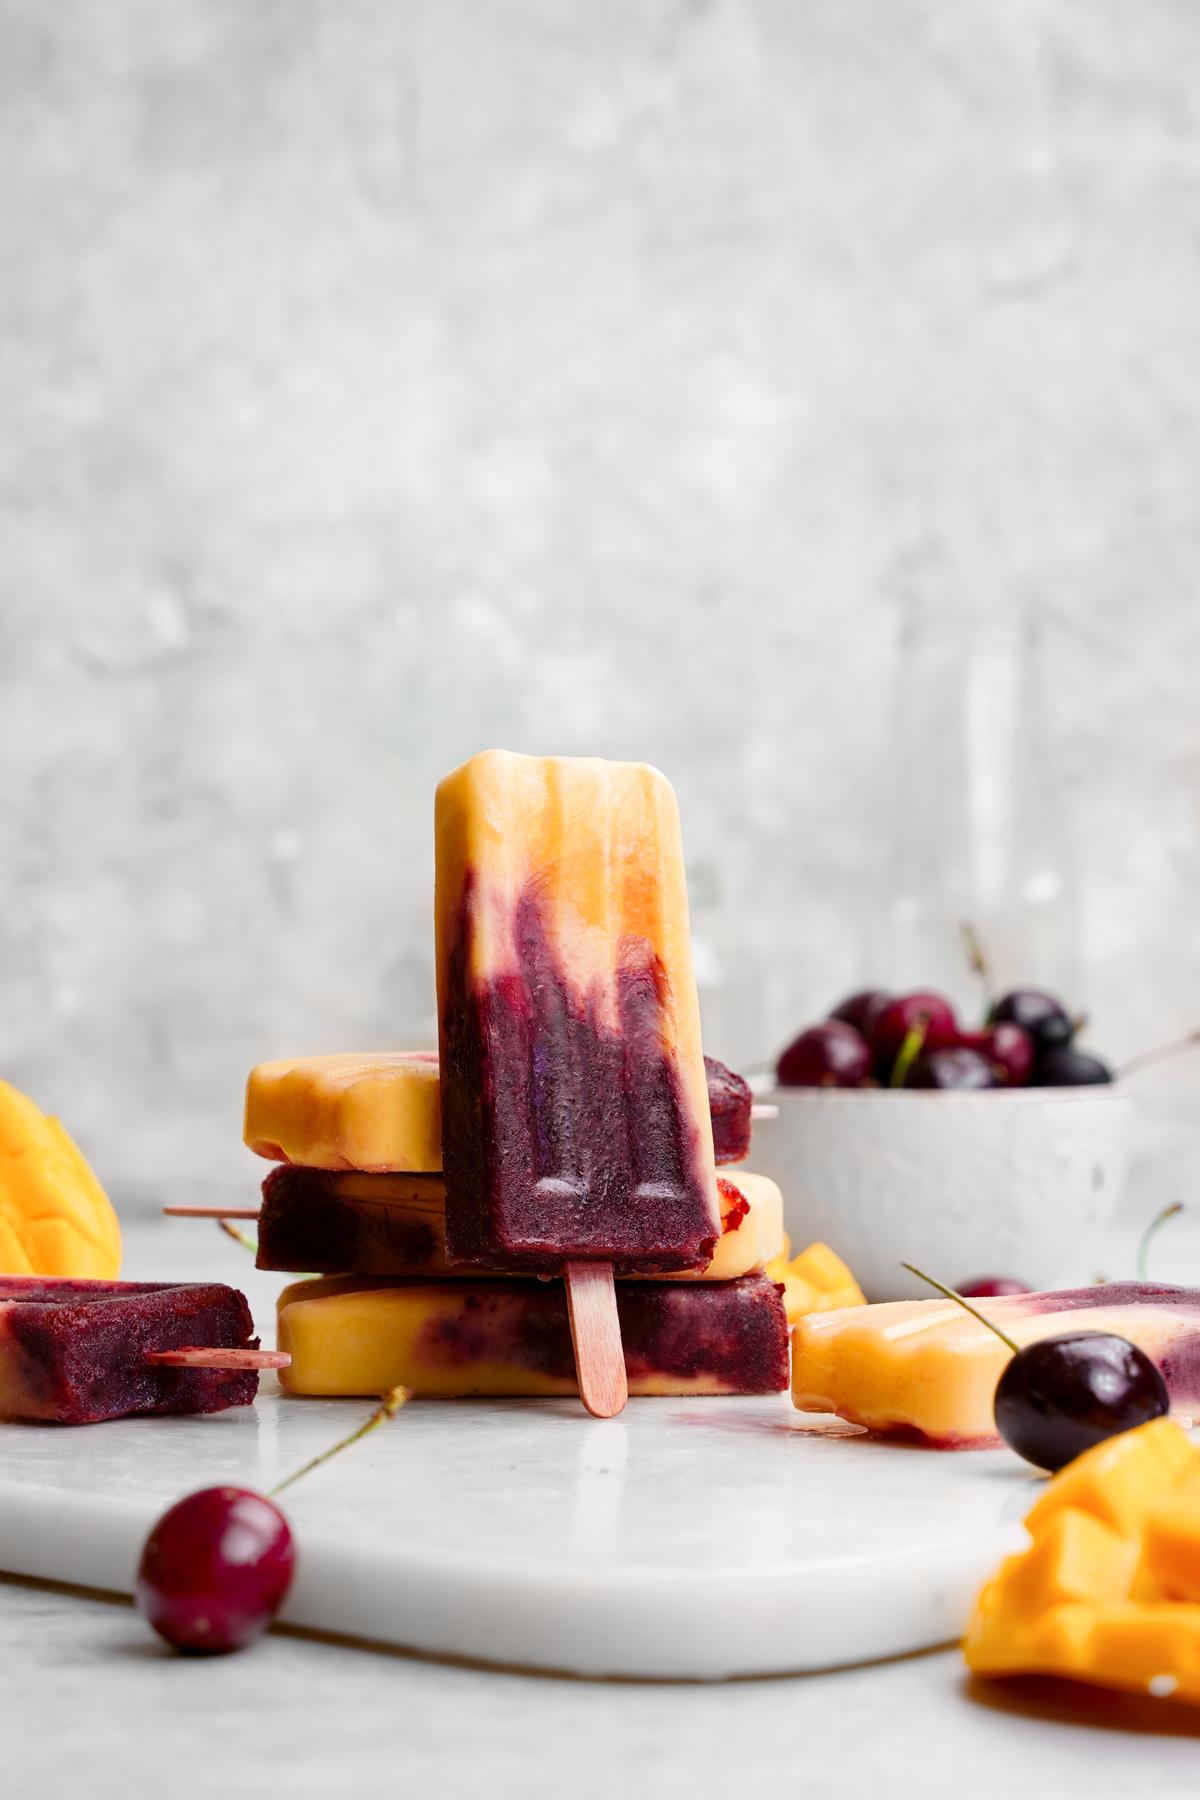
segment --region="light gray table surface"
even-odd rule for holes
[[[165,1650],[124,1602],[0,1579],[0,1724],[6,1800],[70,1792],[100,1800],[141,1790],[160,1796],[398,1794],[571,1796],[748,1794],[762,1781],[810,1799],[888,1791],[961,1796],[1061,1794],[1086,1783],[1090,1796],[1194,1793],[1200,1728],[1187,1711],[1041,1684],[1001,1687],[971,1683],[957,1652],[942,1652],[831,1674],[706,1686],[591,1683],[433,1662],[278,1632],[241,1657],[184,1661]],[[126,1273],[135,1278],[203,1275],[240,1282],[265,1320],[277,1278],[256,1275],[245,1252],[205,1224],[168,1225],[145,1218],[128,1223]],[[1172,1251],[1155,1272],[1177,1280],[1200,1274],[1200,1236],[1178,1227]],[[1130,1232],[1111,1247],[1114,1273],[1128,1264]]]

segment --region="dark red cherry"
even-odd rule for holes
[[[988,1059],[968,1048],[945,1048],[922,1054],[914,1063],[905,1085],[911,1088],[956,1091],[995,1089],[999,1084],[995,1068]]]
[[[957,1292],[965,1298],[985,1298],[1000,1297],[1024,1294],[1033,1291],[1025,1284],[1015,1279],[988,1275],[958,1285]]]
[[[849,1024],[869,1042],[877,1016],[891,999],[891,995],[881,990],[862,990],[846,998],[830,1011],[829,1018]]]
[[[170,1644],[189,1653],[210,1654],[234,1651],[252,1643],[273,1620],[291,1584],[296,1564],[292,1536],[285,1516],[272,1501],[252,1491],[231,1487],[216,1487],[195,1492],[169,1509],[153,1528],[143,1552],[135,1590],[136,1603],[154,1629]]]
[[[957,1025],[952,1008],[941,996],[928,992],[916,992],[891,999],[877,1014],[871,1034],[870,1046],[876,1074],[882,1080],[887,1081],[901,1048],[910,1032],[922,1020],[926,1021],[922,1049],[928,1051],[949,1047],[956,1041]]]
[[[1083,1331],[1037,1341],[1018,1350],[1007,1365],[997,1385],[994,1406],[996,1428],[1006,1443],[1033,1465],[1054,1472],[1099,1442],[1168,1413],[1169,1393],[1160,1370],[1146,1354],[1121,1336],[1093,1331]]]
[[[1075,1028],[1072,1019],[1058,999],[1048,992],[1031,988],[1011,990],[995,1002],[989,1010],[987,1025],[1010,1023],[1020,1026],[1033,1040],[1035,1051],[1069,1043]]]
[[[1112,1070],[1102,1059],[1071,1044],[1066,1044],[1045,1050],[1038,1055],[1030,1084],[1039,1087],[1071,1087],[1112,1083],[1114,1078]]]
[[[780,1086],[826,1086],[851,1087],[860,1085],[871,1073],[871,1057],[866,1042],[853,1027],[837,1020],[829,1020],[805,1029],[785,1050],[778,1061],[776,1075]]]
[[[959,1045],[977,1052],[994,1065],[1001,1084],[1008,1087],[1024,1086],[1029,1082],[1034,1064],[1034,1045],[1028,1034],[1022,1027],[1009,1023],[1000,1023],[978,1031],[959,1031],[957,1041]]]

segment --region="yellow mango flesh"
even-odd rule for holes
[[[437,1173],[442,1167],[439,1071],[435,1053],[382,1052],[378,1053],[313,1056],[262,1063],[252,1070],[247,1083],[244,1140],[248,1147],[265,1158],[328,1171]]]
[[[785,1308],[789,1324],[794,1326],[800,1319],[815,1314],[853,1308],[867,1304],[865,1297],[847,1265],[825,1244],[816,1242],[795,1257],[791,1256],[790,1242],[785,1233],[779,1252],[766,1263],[765,1273],[783,1288]]]
[[[1032,1540],[1026,1551],[1008,1558],[980,1595],[963,1645],[968,1665],[985,1676],[1045,1674],[1200,1703],[1200,1451],[1170,1419],[1160,1419],[1109,1440],[1078,1458],[1053,1479],[1025,1521]]]
[[[106,1280],[115,1279],[120,1273],[121,1237],[116,1213],[90,1167],[60,1121],[42,1113],[36,1103],[6,1082],[0,1081],[0,1273]]]

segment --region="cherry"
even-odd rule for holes
[[[877,1016],[891,999],[891,995],[881,990],[863,990],[849,996],[830,1011],[829,1018],[849,1024],[869,1041]]]
[[[1030,1085],[1040,1087],[1072,1087],[1112,1083],[1114,1077],[1111,1069],[1102,1059],[1071,1044],[1050,1047],[1038,1055]]]
[[[261,1635],[277,1612],[291,1584],[296,1563],[292,1535],[284,1514],[270,1499],[249,1490],[225,1486],[196,1491],[172,1507],[158,1521],[147,1540],[138,1572],[135,1601],[149,1622],[165,1640],[187,1653],[224,1653],[243,1648]]]
[[[940,995],[919,991],[891,999],[878,1013],[871,1032],[870,1045],[876,1074],[885,1081],[910,1033],[924,1020],[923,1050],[932,1051],[952,1046],[957,1036],[957,1026],[952,1008]]]
[[[960,1091],[993,1089],[1000,1085],[992,1063],[974,1050],[959,1047],[932,1050],[919,1056],[913,1065],[905,1085],[918,1089],[937,1089],[947,1091]]]
[[[135,1603],[159,1635],[178,1649],[191,1654],[225,1653],[244,1648],[258,1638],[272,1621],[290,1588],[296,1561],[290,1526],[273,1497],[377,1428],[399,1410],[411,1396],[409,1390],[397,1385],[382,1396],[379,1405],[364,1423],[286,1477],[265,1496],[246,1489],[225,1486],[196,1491],[173,1506],[158,1520],[144,1546],[135,1588]]]
[[[1168,1390],[1160,1369],[1142,1350],[1118,1335],[1095,1331],[1082,1331],[1035,1341],[1016,1352],[997,1384],[994,1406],[996,1426],[1002,1438],[1020,1455],[1036,1466],[1054,1472],[1097,1443],[1168,1413],[1170,1404]]]
[[[958,1285],[957,1292],[965,1298],[988,1298],[1018,1295],[1031,1292],[1027,1285],[1015,1279],[988,1275]]]
[[[1001,1084],[1008,1087],[1023,1086],[1029,1082],[1034,1063],[1034,1044],[1028,1033],[1019,1025],[1003,1022],[979,1031],[959,1031],[957,1041],[959,1045],[977,1052],[994,1065]]]
[[[858,1086],[870,1076],[872,1059],[867,1044],[859,1032],[844,1022],[832,1019],[806,1029],[788,1046],[779,1058],[776,1073],[778,1083],[783,1086],[825,1086],[848,1087]]]
[[[1009,991],[993,1004],[987,1015],[987,1025],[1006,1023],[1018,1025],[1032,1038],[1036,1051],[1047,1050],[1054,1046],[1069,1044],[1076,1027],[1070,1016],[1056,997],[1046,991],[1029,988]]]

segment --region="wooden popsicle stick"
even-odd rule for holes
[[[750,1110],[750,1116],[752,1120],[769,1120],[779,1118],[779,1106],[774,1103],[753,1103]]]
[[[173,1349],[145,1352],[144,1361],[154,1367],[183,1368],[199,1368],[219,1370],[254,1370],[287,1368],[291,1362],[290,1353],[251,1348],[181,1347]]]
[[[250,1221],[257,1220],[259,1216],[259,1208],[219,1206],[165,1206],[161,1209],[164,1216],[215,1219],[245,1220]]]
[[[629,1396],[611,1262],[570,1261],[565,1267],[567,1303],[580,1394],[587,1411],[596,1418],[610,1418],[621,1412]]]

